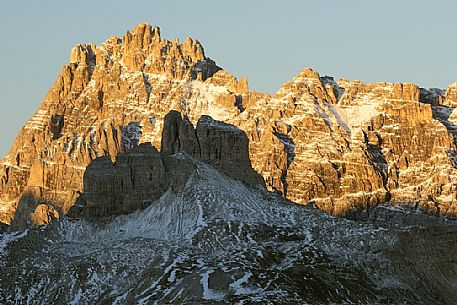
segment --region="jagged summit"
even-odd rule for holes
[[[99,46],[94,45],[78,44],[71,50],[70,57],[70,63],[74,63],[79,65],[84,64],[95,66],[118,62],[124,67],[131,71],[138,71],[149,73],[169,74],[172,78],[183,78],[188,77],[206,79],[220,69],[215,63],[205,56],[203,48],[199,41],[189,37],[181,44],[177,38],[171,41],[161,38],[160,33],[160,28],[157,26],[153,27],[147,23],[140,23],[131,31],[127,31],[125,35],[121,39],[116,36],[111,37]]]
[[[308,67],[303,69],[293,78],[307,78],[316,79],[320,79],[320,77],[319,73],[313,70],[312,68]]]
[[[199,42],[190,38],[181,43],[160,38],[160,29],[141,23],[121,39],[115,36],[100,45],[77,44],[35,115],[21,129],[8,155],[0,163],[0,303],[61,304],[272,304],[455,304],[457,232],[456,222],[446,218],[457,218],[457,83],[445,90],[420,88],[413,84],[387,83],[366,84],[360,81],[336,80],[307,68],[282,85],[274,96],[249,90],[247,79],[235,77],[206,56]],[[321,211],[349,218],[333,217]]]
[[[250,163],[269,191],[279,192],[289,200],[304,204],[311,202],[323,210],[338,215],[351,215],[383,203],[407,205],[429,213],[450,217],[457,217],[456,114],[457,92],[455,84],[444,90],[422,89],[413,84],[385,83],[366,84],[360,81],[336,80],[306,68],[281,87],[274,96],[249,90],[247,78],[235,78],[205,55],[203,48],[197,40],[189,38],[182,42],[163,39],[158,28],[143,22],[120,38],[113,36],[100,45],[78,45],[71,51],[69,64],[65,65],[36,113],[20,131],[10,152],[0,163],[0,222],[11,223],[19,206],[24,206],[25,219],[41,219],[45,222],[66,214],[84,189],[83,182],[84,173],[91,161],[103,156],[114,160],[119,153],[127,152],[142,143],[150,143],[160,152],[165,115],[172,110],[180,112],[195,127],[202,116],[233,125],[247,136]],[[210,143],[225,141],[221,134],[215,133]]]

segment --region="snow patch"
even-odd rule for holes
[[[158,120],[154,117],[151,117],[149,120],[149,121],[153,127],[154,128],[155,128],[157,121]]]
[[[1,236],[0,243],[0,256],[4,256],[2,255],[5,254],[5,249],[8,245],[10,243],[18,240],[28,235],[28,230],[26,230],[24,231],[8,233],[7,233]]]
[[[366,123],[370,121],[373,117],[379,113],[378,108],[378,101],[371,103],[367,104],[346,106],[336,105],[326,103],[326,105],[331,114],[331,117],[325,115],[324,119],[330,120],[334,124],[336,124],[340,126],[350,135],[354,134],[355,129],[362,126]]]
[[[190,89],[192,93],[197,92],[201,99],[197,101],[197,105],[200,109],[199,110],[202,115],[208,115],[217,120],[222,121],[227,121],[231,116],[227,109],[216,104],[215,96],[223,94],[228,93],[228,88],[221,86],[216,86],[212,84],[208,85],[200,81],[194,80],[191,83]]]
[[[124,147],[126,151],[131,149],[138,144],[141,138],[142,134],[142,128],[139,122],[129,122],[128,125],[121,127],[122,134],[122,138],[124,145]]]
[[[335,123],[340,126],[350,135],[351,135],[351,129],[348,122],[349,121],[345,110],[340,108],[336,105],[331,104],[327,104],[329,111],[332,113]]]
[[[201,274],[201,280],[200,282],[203,288],[203,299],[208,300],[221,300],[224,298],[224,294],[219,292],[216,292],[209,288],[209,275],[215,272],[213,271],[215,270],[209,270]]]
[[[229,287],[233,289],[235,291],[234,294],[235,295],[243,295],[255,293],[258,291],[252,289],[243,287],[244,284],[247,284],[249,279],[252,275],[252,273],[251,272],[247,272],[240,278],[229,285]]]
[[[82,295],[82,292],[80,288],[76,294],[73,299],[69,304],[72,305],[77,305],[81,299]]]
[[[141,295],[143,295],[148,294],[138,301],[138,305],[148,304],[152,297],[154,297],[161,288],[160,281],[166,277],[171,271],[171,273],[168,277],[167,281],[171,283],[175,281],[176,277],[176,269],[177,265],[181,263],[188,257],[182,254],[179,254],[171,263],[171,264],[166,267],[163,272],[162,276],[157,280],[152,283],[151,286],[142,292]]]
[[[377,110],[378,104],[376,103],[372,103],[374,104],[360,105],[362,106],[353,107],[349,107],[345,109],[348,116],[350,126],[353,127],[359,126],[368,121],[375,115],[378,113]]]

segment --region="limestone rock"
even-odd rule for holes
[[[52,221],[59,218],[59,214],[57,210],[54,209],[51,205],[45,204],[39,204],[36,208],[33,213],[31,213],[29,217],[32,225],[36,226],[45,224],[49,224]]]
[[[457,105],[457,82],[448,86],[445,96],[446,105],[452,107],[456,107]]]
[[[159,152],[149,144],[143,144],[125,153],[119,153],[114,164],[109,157],[100,157],[91,162],[87,168],[84,175],[84,190],[68,214],[73,217],[82,217],[91,219],[96,218],[100,218],[125,214],[144,208],[163,194],[168,187],[168,183],[163,162]]]
[[[215,120],[209,116],[204,115],[199,119],[195,130],[192,124],[186,116],[182,117],[180,113],[176,111],[171,111],[165,117],[162,139],[161,152],[170,155],[180,152],[184,152],[211,165],[232,177],[254,185],[258,184],[263,185],[263,178],[252,169],[250,160],[248,147],[249,143],[246,135],[243,131],[232,125]]]
[[[195,130],[187,117],[182,117],[178,111],[172,111],[165,116],[162,140],[162,155],[149,143],[144,143],[134,147],[128,151],[117,155],[114,163],[108,156],[103,156],[91,161],[84,174],[84,187],[75,204],[69,211],[68,216],[79,218],[96,219],[115,216],[132,212],[139,209],[143,209],[162,196],[168,189],[177,190],[182,188],[196,167],[184,159],[169,157],[179,153],[184,153],[204,161],[233,177],[255,185],[263,183],[262,177],[254,172],[251,167],[248,151],[248,141],[243,132],[231,125],[216,121],[207,116],[203,116],[199,121]]]
[[[199,144],[193,125],[185,115],[184,119],[178,111],[171,111],[164,117],[164,124],[161,142],[161,152],[165,154],[174,154],[182,151],[199,158],[201,154]]]
[[[95,45],[89,45],[81,44],[76,46],[71,50],[70,57],[70,63],[72,63],[84,65],[91,65],[95,64],[94,59],[95,61],[95,55],[93,50],[96,48]]]
[[[121,184],[128,170],[120,174],[121,163],[130,168],[137,161],[128,153],[144,142],[167,155],[182,151],[246,182],[262,182],[269,190],[281,193],[286,199],[305,204],[312,202],[325,211],[339,215],[349,215],[382,203],[407,205],[447,217],[457,217],[457,170],[456,139],[457,135],[456,86],[451,84],[446,90],[420,88],[414,84],[382,83],[367,84],[360,81],[335,80],[307,68],[282,85],[275,95],[249,91],[247,78],[237,79],[206,56],[201,43],[190,38],[183,41],[162,39],[159,28],[142,23],[120,38],[113,36],[100,45],[78,45],[71,51],[69,64],[65,65],[37,111],[21,130],[8,154],[0,163],[0,221],[9,224],[15,218],[24,220],[42,204],[36,213],[42,215],[67,214],[85,189],[84,180],[87,166],[96,160],[104,160],[101,168]],[[130,211],[129,204],[111,207],[116,213]],[[144,191],[135,200],[157,195]],[[138,187],[151,185],[142,180]]]

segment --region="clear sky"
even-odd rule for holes
[[[353,0],[284,0],[280,1],[260,0],[234,0],[226,1],[204,0],[182,1],[171,0],[117,1],[80,0],[76,1],[18,1],[0,2],[0,107],[0,158],[6,154],[21,126],[31,117],[54,82],[62,66],[68,62],[71,48],[78,43],[100,43],[112,35],[121,36],[141,21],[161,26],[162,37],[169,39],[191,37],[198,39],[204,46],[206,54],[227,70],[237,76],[247,75],[251,89],[273,93],[286,81],[304,67],[311,67],[324,75],[367,81],[412,82],[424,87],[446,87],[457,80],[457,0],[385,0],[381,1]]]

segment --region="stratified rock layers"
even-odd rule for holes
[[[200,42],[189,38],[182,43],[161,39],[159,29],[141,23],[122,38],[112,37],[100,45],[78,45],[71,52],[70,63],[64,67],[36,113],[20,131],[12,148],[0,164],[0,222],[9,223],[15,216],[37,225],[67,214],[82,192],[96,186],[82,183],[90,161],[104,156],[114,166],[118,155],[130,151],[141,143],[151,143],[156,149],[169,152],[184,151],[232,174],[237,173],[237,164],[250,165],[262,177],[267,188],[282,193],[286,198],[299,203],[314,202],[317,207],[336,215],[347,215],[385,202],[416,206],[427,212],[456,218],[457,174],[455,136],[457,117],[453,110],[457,102],[456,84],[446,90],[422,89],[412,84],[377,83],[373,84],[322,77],[310,69],[305,69],[279,89],[274,96],[249,91],[246,78],[239,80],[219,67],[206,56]],[[235,127],[245,135],[248,142],[249,158],[240,151],[242,138],[206,126],[227,123],[226,130]],[[165,115],[171,110],[179,111],[171,125],[167,139],[162,139]],[[124,185],[126,195],[133,190]]]

